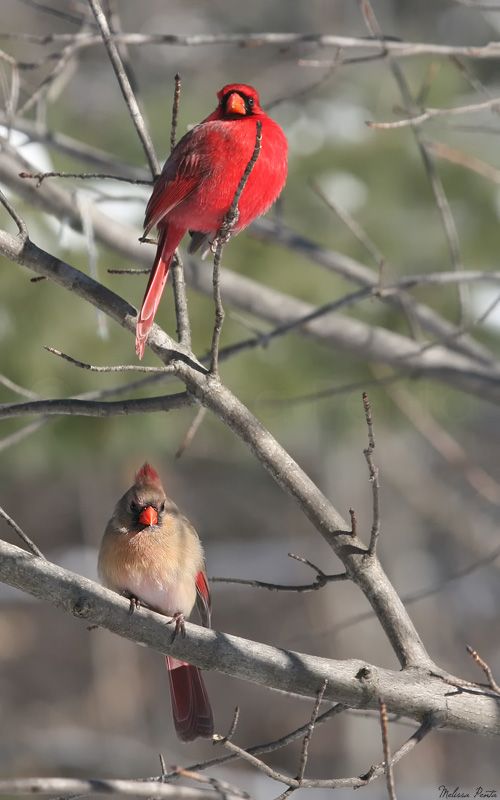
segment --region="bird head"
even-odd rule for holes
[[[219,91],[217,95],[219,102],[218,111],[221,119],[235,119],[253,116],[262,112],[258,92],[250,85],[234,83],[226,85]]]
[[[149,464],[145,463],[136,474],[134,483],[118,502],[114,515],[121,530],[138,532],[161,525],[164,514],[171,505],[166,496],[157,472]]]

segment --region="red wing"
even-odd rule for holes
[[[191,194],[210,171],[210,162],[204,144],[205,135],[200,134],[200,128],[196,128],[185,136],[178,144],[166,162],[160,175],[156,181],[145,214],[145,236],[174,208]]]
[[[202,570],[197,575],[195,580],[197,595],[197,607],[201,617],[202,623],[205,627],[211,627],[211,602],[210,591],[206,575]]]

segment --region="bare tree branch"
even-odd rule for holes
[[[229,675],[270,687],[315,698],[318,686],[327,678],[325,698],[358,708],[378,708],[378,696],[384,696],[388,711],[415,718],[431,717],[436,725],[482,733],[500,734],[500,720],[497,700],[485,694],[460,693],[450,696],[446,684],[441,677],[431,677],[425,665],[397,672],[373,666],[359,660],[337,661],[284,650],[186,623],[186,638],[178,637],[172,643],[170,619],[143,608],[130,617],[128,600],[90,581],[5,542],[0,542],[0,580],[63,609],[88,623],[97,625],[156,650],[190,662],[204,669],[215,669]]]
[[[220,32],[222,33],[185,35],[179,34],[161,34],[124,33],[114,34],[111,39],[116,43],[122,42],[132,46],[153,45],[165,45],[185,47],[195,47],[228,45],[253,47],[262,46],[283,46],[303,43],[328,48],[371,50],[379,51],[379,41],[369,38],[313,33],[276,32],[234,33]],[[384,39],[385,48],[394,58],[406,58],[418,56],[460,56],[472,59],[500,59],[500,43],[494,41],[482,46],[458,46]],[[101,37],[91,33],[72,34],[68,33],[44,34],[1,32],[0,39],[19,39],[44,45],[70,42],[80,49],[96,46],[102,43]],[[335,62],[330,61],[317,61],[315,66],[331,67]]]
[[[370,483],[372,488],[372,524],[368,554],[372,557],[375,553],[380,530],[379,483],[379,471],[373,460],[373,453],[375,449],[375,441],[373,431],[372,408],[367,393],[363,391],[362,400],[368,432],[368,447],[363,451],[368,467]]]
[[[346,788],[361,788],[382,775],[386,772],[386,762],[371,766],[366,774],[358,777],[322,779],[298,779],[274,769],[248,751],[231,742],[214,737],[216,741],[221,741],[228,750],[246,761],[270,778],[289,786],[287,791],[279,797],[287,797],[294,790],[301,788],[327,788],[331,789]],[[426,720],[407,742],[398,749],[391,760],[391,767],[413,749],[432,728],[432,724]]]
[[[145,124],[117,47],[116,42],[125,40],[112,36],[108,23],[100,4],[99,0],[88,0],[102,35],[102,39],[106,48],[126,104],[130,112],[133,122],[147,158],[153,177],[159,174],[160,169],[151,138]]]
[[[265,582],[258,580],[253,580],[219,577],[210,577],[211,583],[228,583],[249,586],[255,588],[263,588],[272,591],[286,591],[302,593],[307,592],[314,591],[322,588],[329,583],[347,580],[349,577],[347,573],[336,574],[332,575],[325,574],[320,568],[309,560],[289,552],[289,557],[306,564],[312,568],[316,573],[315,580],[309,584],[295,585],[287,585]]]
[[[157,412],[165,412],[191,405],[195,403],[192,397],[186,392],[156,397],[131,399],[120,401],[111,401],[105,402],[75,399],[59,399],[43,400],[14,404],[0,404],[0,419],[36,414],[64,416],[65,415],[76,415],[92,417],[102,417]]]
[[[215,253],[213,263],[213,294],[215,309],[215,317],[211,348],[210,366],[209,371],[211,375],[218,377],[219,344],[224,318],[224,311],[222,303],[220,288],[220,267],[223,249],[231,236],[233,229],[239,218],[239,212],[238,207],[241,196],[260,154],[262,139],[262,124],[259,119],[256,123],[256,136],[254,148],[250,159],[241,177],[237,187],[230,207],[217,234],[215,242]]]
[[[91,794],[108,794],[149,798],[171,798],[175,800],[217,800],[221,796],[216,787],[203,789],[167,784],[157,781],[145,781],[114,779],[87,779],[65,778],[43,778],[0,779],[0,794],[12,796],[23,795],[34,795],[77,796]],[[226,789],[223,796],[230,798],[241,798],[241,793],[236,794]]]
[[[11,517],[6,513],[4,509],[0,507],[0,517],[4,519],[7,523],[17,534],[27,546],[34,555],[41,558],[45,558],[42,552],[37,546]]]
[[[394,779],[392,766],[388,730],[388,718],[386,704],[380,697],[379,699],[379,709],[381,730],[383,747],[384,762],[384,766],[388,796],[389,800],[397,800],[395,790]]]
[[[26,225],[24,221],[18,214],[13,206],[4,194],[4,193],[0,191],[0,202],[17,225],[20,239],[24,241],[28,239],[28,230]]]
[[[485,674],[488,682],[489,687],[495,692],[500,695],[500,685],[496,681],[494,677],[491,669],[489,666],[473,648],[468,645],[466,645],[467,652],[470,654],[474,661],[478,664]]]

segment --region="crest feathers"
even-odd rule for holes
[[[135,482],[143,484],[144,483],[161,485],[160,477],[156,471],[149,463],[145,462],[142,466],[137,472],[135,476]]]

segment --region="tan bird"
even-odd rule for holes
[[[129,598],[132,610],[141,603],[158,612],[175,619],[175,633],[183,629],[184,618],[188,618],[196,602],[204,627],[211,627],[211,604],[209,587],[205,571],[203,549],[196,530],[165,494],[158,473],[146,462],[136,474],[134,483],[118,502],[105,530],[99,554],[98,567],[99,575],[104,585]],[[213,733],[213,716],[207,692],[199,668],[166,655],[175,730],[180,739],[189,741],[199,737],[210,737]]]

